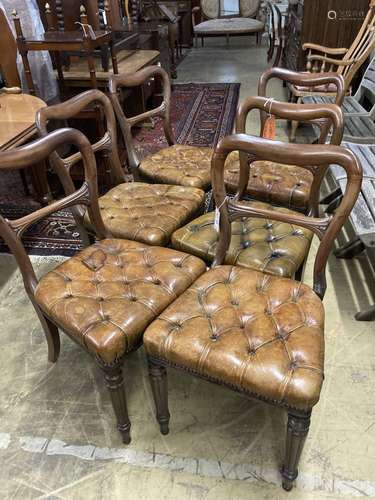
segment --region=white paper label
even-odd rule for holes
[[[215,210],[214,227],[214,229],[218,232],[219,232],[220,226],[220,211],[217,207]]]

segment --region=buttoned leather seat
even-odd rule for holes
[[[280,164],[268,161],[255,161],[249,166],[250,170],[246,194],[253,198],[272,203],[303,211],[307,209],[313,180],[313,174],[309,171],[297,166]],[[225,172],[225,183],[229,192],[235,192],[238,186],[240,169],[239,156],[237,152],[231,154],[227,161],[227,166]]]
[[[113,188],[99,199],[99,205],[104,223],[115,237],[134,240],[148,244],[162,246],[168,244],[172,233],[198,213],[204,202],[204,191],[191,187],[151,184],[134,182],[120,184]],[[87,226],[92,229],[87,212],[84,221]]]
[[[151,358],[174,366],[264,400],[302,410],[310,409],[318,401],[323,379],[324,351],[324,312],[321,300],[307,285],[285,278],[269,276],[253,270],[230,266],[219,266],[204,274],[149,326],[144,335],[144,344],[148,354]]]
[[[35,292],[37,303],[46,315],[90,353],[107,364],[115,362],[141,345],[144,328],[205,271],[205,264],[199,259],[171,249],[147,246],[137,242],[114,239],[104,239],[80,252],[42,277]]]
[[[285,223],[252,217],[238,219],[232,223],[232,236],[230,245],[225,258],[225,264],[234,264],[258,270],[280,276],[293,277],[303,263],[308,254],[313,234],[307,229]],[[191,254],[212,262],[215,256],[218,240],[218,233],[214,227],[214,213],[210,212],[199,217],[176,231],[172,236],[172,244],[174,248]],[[252,207],[293,214],[291,210],[283,208],[276,208],[271,205],[261,202],[250,202],[242,201],[242,203]]]
[[[147,179],[151,179],[157,183],[163,183],[200,188],[206,190],[211,186],[210,170],[212,153],[212,148],[197,147],[185,145],[173,145],[148,156],[142,160],[139,166],[139,170],[142,176]]]

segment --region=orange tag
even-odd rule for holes
[[[276,136],[276,120],[274,115],[269,115],[266,120],[264,126],[262,136],[264,138],[272,140],[275,140]]]

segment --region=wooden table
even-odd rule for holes
[[[0,151],[4,151],[12,149],[25,143],[36,135],[37,131],[35,124],[35,113],[41,108],[46,106],[46,103],[37,97],[26,94],[12,94],[0,93]],[[31,179],[38,201],[44,204],[48,202],[49,198],[49,189],[46,174],[46,169],[44,165],[37,165],[31,168]]]

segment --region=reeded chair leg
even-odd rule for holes
[[[53,363],[57,362],[59,356],[60,350],[60,340],[59,333],[58,329],[54,323],[53,323],[46,317],[38,306],[38,305],[33,302],[34,308],[37,314],[42,325],[45,336],[47,341],[48,351],[48,361]]]
[[[282,480],[282,485],[284,490],[289,491],[293,488],[293,483],[298,475],[298,465],[305,440],[309,430],[311,412],[304,413],[289,411],[288,416],[286,446],[284,463],[281,470]]]
[[[131,424],[129,418],[127,408],[122,369],[121,365],[117,364],[113,366],[105,365],[99,362],[100,367],[104,373],[104,377],[106,386],[109,391],[113,407],[117,421],[117,427],[122,436],[123,443],[128,444],[131,442],[130,431]]]
[[[156,409],[156,417],[159,423],[161,433],[166,436],[169,432],[169,424],[170,416],[168,406],[168,394],[167,375],[165,367],[162,366],[149,359],[148,362],[150,381]]]

